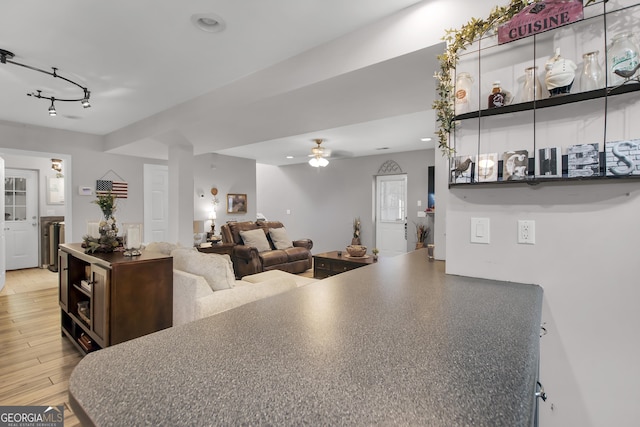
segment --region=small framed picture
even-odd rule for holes
[[[247,213],[247,194],[227,194],[227,213],[231,214],[240,213]]]

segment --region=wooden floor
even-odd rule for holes
[[[69,405],[68,392],[68,381],[70,374],[81,358],[76,349],[61,335],[60,324],[60,309],[58,305],[57,274],[46,269],[27,269],[6,272],[6,285],[0,293],[0,406],[16,406],[35,405],[50,406],[65,405],[65,427],[80,426],[79,422],[73,414]],[[307,277],[313,277],[313,269],[300,274]]]
[[[57,274],[44,269],[28,269],[7,272],[5,288],[0,293],[0,406],[18,406],[33,405],[50,406],[65,405],[65,427],[78,426],[79,422],[70,409],[68,398],[68,380],[72,370],[81,359],[80,355],[67,339],[62,337],[60,329],[60,311],[57,300]]]

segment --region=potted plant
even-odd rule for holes
[[[378,256],[379,250],[377,248],[373,248],[372,251],[374,261],[377,261],[378,260]]]
[[[416,227],[416,237],[417,235],[416,249],[419,249],[424,247],[426,241],[427,241],[430,234],[430,228],[424,224],[422,223],[414,223]]]
[[[351,245],[361,245],[360,234],[360,232],[361,222],[359,217],[355,217],[353,221],[353,235]]]

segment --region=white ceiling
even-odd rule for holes
[[[15,61],[48,70],[56,66],[60,75],[76,80],[90,89],[92,108],[84,109],[77,103],[56,102],[57,118],[46,114],[50,102],[25,96],[38,89],[57,97],[81,97],[81,90],[58,79],[10,64],[0,64],[0,120],[104,135],[108,152],[166,159],[167,153],[161,134],[175,130],[193,144],[195,154],[210,152],[255,159],[262,163],[283,165],[305,161],[315,138],[324,138],[333,156],[357,156],[377,154],[385,147],[391,152],[430,147],[418,138],[433,134],[434,120],[430,107],[435,85],[432,77],[439,48],[424,49],[314,82],[291,82],[288,88],[276,88],[277,79],[287,81],[287,66],[314,49],[378,22],[415,4],[418,0],[306,0],[110,0],[63,0],[39,2],[0,0],[0,48],[14,52]],[[223,19],[227,27],[219,33],[204,33],[191,23],[192,14],[214,13]],[[273,81],[274,92],[252,97],[257,83],[267,87]],[[307,68],[326,65],[305,58]]]

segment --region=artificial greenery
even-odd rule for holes
[[[422,223],[417,223],[413,222],[416,228],[416,232],[417,242],[419,243],[423,243],[427,241],[430,234],[430,227]]]
[[[434,77],[438,80],[437,87],[437,97],[432,106],[436,112],[436,119],[439,124],[439,128],[436,133],[438,137],[438,146],[443,155],[450,157],[456,152],[449,144],[449,134],[455,128],[454,117],[454,85],[452,78],[458,59],[458,52],[462,50],[491,30],[508,21],[527,6],[542,0],[512,0],[507,6],[496,6],[486,19],[473,18],[458,30],[449,29],[445,31],[445,36],[441,39],[448,43],[445,52],[438,56],[440,64],[440,70],[435,73]],[[586,6],[598,0],[587,0]]]
[[[96,200],[91,201],[100,207],[104,217],[99,224],[99,237],[88,235],[83,236],[83,241],[82,246],[87,253],[102,252],[112,252],[116,249],[122,247],[122,238],[117,236],[118,230],[115,217],[113,215],[116,210],[116,197],[110,192],[104,195],[98,195]]]

